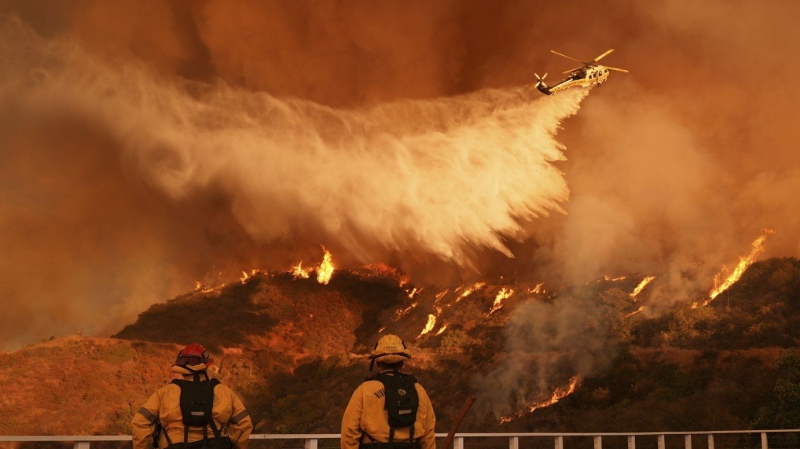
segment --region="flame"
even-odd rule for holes
[[[613,282],[625,280],[626,278],[626,276],[621,276],[614,278],[608,275],[605,275],[603,279],[605,281],[609,281]]]
[[[408,297],[409,299],[413,299],[414,295],[419,292],[418,291],[416,287],[414,287],[411,292],[408,292]]]
[[[395,318],[392,320],[396,321],[398,320],[407,314],[418,305],[418,302],[414,302],[414,303],[404,309],[398,309],[395,313]]]
[[[502,301],[512,296],[515,290],[508,288],[502,288],[498,293],[493,304],[492,308],[488,314],[489,315],[502,308]]]
[[[332,257],[330,252],[323,248],[324,252],[323,260],[317,268],[317,280],[320,284],[327,285],[331,278],[334,271],[335,267],[332,261]]]
[[[221,288],[225,287],[226,284],[220,284],[216,286],[212,286],[202,283],[204,282],[199,281],[195,281],[196,283],[195,292],[206,293],[221,289]],[[220,275],[223,273],[219,273]]]
[[[545,293],[544,289],[543,288],[544,282],[537,284],[534,288],[527,290],[527,293],[532,294],[536,294]]]
[[[446,330],[447,326],[446,324],[440,328],[435,335],[437,336],[441,334]]]
[[[640,306],[638,309],[626,315],[624,318],[626,318],[636,314],[640,312],[644,309],[644,306]]]
[[[635,299],[636,297],[644,288],[646,286],[652,281],[655,279],[655,276],[647,276],[641,281],[630,295],[630,297]]]
[[[309,274],[314,269],[310,268],[305,268],[307,269],[302,268],[302,260],[298,265],[293,268],[290,272],[293,276],[296,279],[300,278],[305,279],[309,278]]]
[[[435,301],[438,301],[446,295],[449,291],[449,289],[446,289],[435,296]]]
[[[503,417],[500,420],[500,425],[522,416],[527,413],[530,413],[538,409],[552,405],[556,403],[563,398],[574,392],[579,382],[579,378],[576,376],[571,378],[568,385],[556,388],[549,399],[538,402],[536,402],[519,412],[515,415]]]
[[[423,335],[428,333],[432,330],[435,325],[436,321],[436,316],[432,315],[434,314],[429,314],[428,317],[428,322],[426,326],[422,331],[417,338],[421,337]]]
[[[709,293],[709,299],[704,302],[704,305],[709,304],[713,299],[726,290],[732,285],[739,280],[748,267],[754,263],[759,256],[764,252],[763,244],[767,236],[775,233],[774,229],[762,229],[762,235],[757,238],[751,245],[751,250],[747,257],[740,257],[740,261],[731,274],[729,274],[722,282],[723,274],[728,270],[723,266],[723,270],[715,276],[714,282],[715,286]]]
[[[462,299],[470,295],[477,290],[482,288],[487,284],[484,282],[478,282],[469,287],[456,299],[456,303],[460,301]]]
[[[242,284],[243,284],[249,279],[259,273],[260,273],[261,270],[256,269],[252,269],[250,273],[245,272],[247,271],[242,271],[242,276],[240,279]]]

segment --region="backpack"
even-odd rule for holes
[[[217,428],[212,415],[214,396],[214,388],[221,382],[216,378],[208,380],[203,381],[191,381],[179,379],[175,379],[170,382],[177,385],[181,388],[180,405],[184,427],[184,443],[173,444],[166,432],[164,433],[169,444],[168,448],[183,449],[207,448],[212,449],[229,449],[233,447],[233,443],[227,435],[223,436]],[[189,427],[203,427],[203,439],[192,443],[188,442]],[[213,438],[208,438],[208,427],[212,428]]]
[[[377,380],[383,383],[385,396],[385,409],[388,413],[388,421],[390,428],[390,432],[389,443],[393,442],[395,428],[410,427],[410,441],[414,442],[414,425],[419,404],[419,397],[415,386],[416,380],[413,375],[400,373],[398,370],[394,370],[390,373],[379,373],[369,377],[365,380]]]

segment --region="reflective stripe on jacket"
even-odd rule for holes
[[[356,389],[351,398],[343,416],[341,432],[341,449],[357,449],[361,438],[364,431],[369,437],[364,435],[363,443],[376,442],[388,442],[390,430],[388,423],[388,411],[384,409],[385,399],[383,384],[377,380],[371,380],[363,383]],[[423,387],[418,382],[415,386],[419,397],[419,405],[414,426],[414,439],[420,442],[422,449],[435,449],[435,417],[431,402]],[[403,442],[409,440],[409,427],[395,429],[394,441]]]

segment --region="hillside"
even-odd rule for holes
[[[678,301],[658,314],[646,312],[658,299],[648,285],[637,298],[632,293],[644,276],[634,276],[552,291],[544,284],[479,284],[452,289],[414,288],[392,271],[337,272],[327,285],[285,274],[262,273],[218,288],[189,293],[151,307],[112,338],[73,337],[56,339],[0,356],[0,378],[7,391],[0,400],[0,434],[125,434],[132,415],[152,391],[169,380],[169,367],[181,345],[197,341],[210,349],[216,362],[212,373],[235,388],[242,396],[257,424],[256,433],[337,433],[342,412],[353,389],[368,372],[364,356],[381,331],[397,333],[411,345],[415,358],[410,368],[427,389],[437,410],[437,431],[446,431],[469,393],[479,398],[462,426],[461,431],[620,431],[733,429],[798,425],[787,419],[785,390],[800,383],[800,359],[792,351],[800,338],[800,260],[772,259],[753,264],[740,280],[708,306],[697,307]],[[574,382],[574,391],[552,405],[530,409]]]

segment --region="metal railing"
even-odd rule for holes
[[[749,430],[681,432],[578,433],[457,433],[453,441],[453,449],[501,448],[516,449],[570,449],[574,447],[584,449],[636,449],[639,441],[639,449],[667,449],[667,440],[670,440],[669,449],[730,449],[800,449],[800,429],[784,429],[780,430]],[[71,436],[0,436],[0,443],[43,443],[47,442],[62,443],[73,443],[73,449],[90,449],[91,442],[131,442],[131,437],[127,435],[111,435]],[[281,447],[285,449],[319,449],[320,441],[325,442],[324,447],[338,447],[338,441],[327,440],[339,440],[341,434],[254,434],[250,436],[251,443],[268,440],[276,443],[280,440],[288,440]],[[291,444],[290,440],[302,442],[302,446]],[[444,438],[446,434],[436,433],[438,439]],[[571,443],[566,445],[565,439]]]

